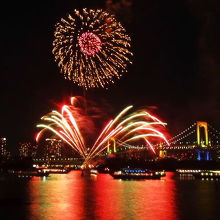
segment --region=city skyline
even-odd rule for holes
[[[20,141],[33,140],[37,131],[35,127],[41,116],[50,111],[56,106],[65,102],[72,96],[84,96],[97,104],[106,113],[109,118],[114,117],[120,109],[131,104],[141,108],[145,107],[168,123],[168,129],[172,135],[188,126],[192,122],[205,120],[215,124],[216,129],[220,123],[218,117],[220,110],[219,102],[218,85],[220,78],[218,73],[220,68],[218,64],[219,54],[218,47],[218,40],[219,32],[217,22],[219,18],[217,5],[217,1],[205,2],[197,2],[169,1],[165,3],[161,0],[157,3],[150,2],[146,5],[144,1],[125,1],[124,6],[129,10],[125,12],[104,1],[83,2],[77,1],[67,1],[61,5],[57,0],[52,3],[36,4],[35,7],[21,4],[13,5],[5,3],[3,12],[2,27],[4,34],[2,38],[3,45],[1,59],[2,64],[1,74],[2,78],[1,93],[2,107],[0,136],[7,138],[12,146]],[[123,77],[107,90],[103,89],[95,89],[84,92],[81,88],[71,82],[64,79],[55,62],[52,52],[52,42],[54,38],[55,23],[62,17],[76,8],[86,7],[107,9],[115,10],[118,20],[122,22],[131,38],[132,49],[134,54],[133,64],[129,66],[128,71]]]

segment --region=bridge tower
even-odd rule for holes
[[[208,128],[208,124],[207,122],[199,121],[197,123],[197,130],[196,128],[197,134],[197,146],[200,147],[196,150],[197,152],[197,159],[200,160],[211,160],[210,153],[207,149],[207,148],[209,145]],[[201,150],[202,147],[205,150]]]
[[[114,138],[112,138],[108,141],[107,146],[107,152],[108,154],[115,153],[117,152],[116,147],[116,142]],[[112,148],[113,146],[113,150]]]
[[[208,141],[209,137],[208,139],[208,126],[207,122],[199,121],[197,123],[197,145],[200,147],[207,147],[209,142]]]
[[[162,147],[163,147],[161,143],[160,144],[159,148],[160,146],[159,155],[160,158],[164,158],[168,155],[167,154],[166,150],[162,149]]]

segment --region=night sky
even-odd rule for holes
[[[129,104],[133,104],[136,109],[146,107],[152,112],[168,123],[168,129],[171,135],[175,134],[198,120],[206,120],[216,128],[220,128],[220,11],[220,4],[218,0],[166,0],[135,0],[107,1],[83,0],[68,0],[62,1],[48,0],[46,1],[31,1],[27,4],[20,1],[16,4],[11,1],[1,6],[1,80],[0,95],[1,101],[0,136],[7,137],[9,149],[16,148],[19,141],[34,141],[34,136],[37,131],[35,127],[41,116],[58,107],[60,103],[68,102],[69,97],[73,95],[80,96],[85,95],[87,99],[96,102],[102,110],[107,106],[106,112],[112,117]],[[118,19],[123,25],[132,39],[133,64],[129,66],[128,73],[107,90],[103,89],[92,89],[84,93],[81,88],[69,81],[65,80],[54,60],[52,52],[52,43],[55,23],[62,17],[76,8],[82,7],[107,9],[115,13]]]

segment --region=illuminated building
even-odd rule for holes
[[[34,157],[36,156],[37,146],[35,145],[33,145],[29,142],[21,142],[23,143],[19,143],[19,153],[20,157]]]
[[[45,157],[48,158],[58,158],[62,156],[61,151],[63,144],[64,143],[60,140],[56,139],[48,139],[50,138],[46,139],[45,148]]]
[[[0,138],[0,156],[5,157],[7,155],[6,146],[6,138]]]

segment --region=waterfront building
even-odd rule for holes
[[[53,138],[47,138],[45,144],[45,154],[44,156],[49,159],[50,158],[60,158],[62,156],[62,152],[63,142],[60,140]]]
[[[7,138],[4,137],[0,138],[0,156],[3,157],[7,156],[6,143],[6,139]]]

